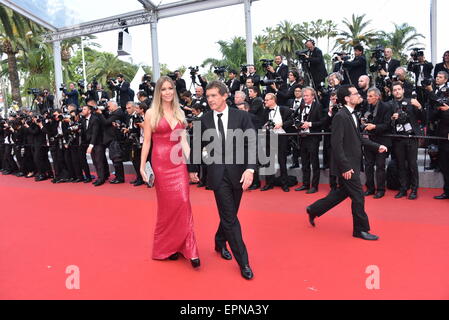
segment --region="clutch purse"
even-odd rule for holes
[[[148,181],[145,181],[149,187],[153,187],[154,185],[155,178],[154,173],[152,169],[151,165],[149,161],[147,161],[145,167],[145,173],[148,178]]]

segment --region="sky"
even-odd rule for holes
[[[371,28],[390,31],[394,29],[393,22],[400,24],[405,22],[417,28],[417,31],[426,37],[423,41],[427,56],[430,61],[430,0],[392,0],[364,1],[346,0],[337,6],[335,1],[319,1],[309,2],[297,0],[260,0],[252,3],[253,36],[261,34],[266,27],[273,26],[284,20],[288,20],[294,23],[300,23],[319,19],[332,20],[342,28],[341,21],[345,18],[350,19],[352,14],[366,14],[368,19],[372,20]],[[237,36],[245,37],[245,22],[243,4],[234,6],[189,14],[160,20],[158,24],[159,51],[160,63],[167,64],[169,68],[175,69],[181,66],[193,66],[200,65],[207,57],[221,58],[216,41],[221,40],[229,40]],[[151,44],[150,25],[128,28],[133,39],[132,48],[132,56],[123,57],[122,60],[151,65]],[[449,37],[445,36],[445,30],[449,29],[449,23],[440,13],[438,21],[438,64],[445,50],[449,50]],[[117,47],[117,31],[97,34],[97,42],[102,46],[102,50],[116,53]],[[438,1],[440,12],[449,12],[449,1]],[[319,47],[326,48],[326,43],[317,43]]]

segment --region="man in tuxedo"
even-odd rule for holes
[[[213,111],[205,114],[201,119],[201,135],[194,133],[194,146],[198,144],[200,148],[192,148],[191,163],[195,161],[196,165],[189,165],[190,178],[192,182],[199,182],[198,175],[199,167],[197,159],[205,146],[208,151],[208,157],[214,159],[207,164],[207,185],[214,193],[220,217],[220,224],[215,237],[215,250],[221,254],[222,258],[229,260],[233,258],[226,247],[227,241],[240,267],[242,276],[249,281],[254,276],[249,264],[248,253],[242,237],[241,227],[237,216],[243,192],[251,186],[256,168],[255,153],[256,131],[247,112],[227,107],[226,101],[228,97],[228,89],[225,84],[219,81],[214,81],[208,84],[206,92],[209,105]],[[237,146],[236,139],[232,139],[231,134],[235,137],[234,132],[239,129],[249,136],[247,143],[243,144],[244,150],[236,150]],[[243,152],[247,156],[241,165],[236,157]],[[206,130],[212,137],[207,141],[202,141]]]
[[[100,106],[100,104],[104,105],[109,101],[110,97],[107,91],[103,90],[102,86],[99,82],[97,85],[97,88],[93,88],[92,93],[93,93],[91,98],[93,98]]]
[[[315,46],[315,40],[307,40],[305,44],[308,50],[308,54],[306,55],[306,59],[309,64],[310,72],[316,89],[320,87],[322,82],[323,84],[327,75],[328,75],[325,64],[322,51]]]
[[[420,104],[424,105],[426,101],[425,100],[425,91],[424,87],[422,83],[423,80],[428,80],[432,79],[432,71],[434,67],[432,63],[427,61],[424,55],[424,52],[421,51],[417,53],[417,60],[411,59],[408,64],[407,71],[415,73],[415,84],[416,88],[417,98]]]
[[[354,86],[342,86],[338,91],[338,100],[344,102],[345,106],[335,115],[332,125],[332,133],[331,142],[332,146],[331,171],[339,177],[339,189],[330,192],[328,196],[316,202],[307,208],[310,224],[315,228],[315,218],[320,217],[350,196],[352,202],[353,228],[353,236],[359,238],[366,240],[378,240],[378,237],[369,233],[370,229],[369,221],[364,206],[364,197],[363,190],[360,178],[360,169],[362,158],[362,145],[368,147],[375,149],[382,153],[388,151],[387,148],[362,137],[360,133],[360,124],[354,113],[354,109],[361,101],[360,95]]]
[[[83,116],[82,121],[82,131],[83,139],[88,145],[86,153],[91,155],[94,166],[97,172],[98,178],[93,184],[96,187],[100,186],[104,184],[106,180],[105,165],[104,167],[105,159],[105,154],[103,142],[103,134],[101,130],[101,125],[100,121],[97,116],[93,114],[93,108],[88,106],[83,106],[81,114]]]
[[[303,89],[302,95],[303,99],[303,102],[299,109],[295,112],[294,118],[299,119],[301,123],[297,124],[297,129],[303,134],[300,138],[300,152],[302,165],[303,183],[302,187],[295,189],[295,191],[303,191],[307,190],[307,194],[313,194],[318,192],[320,176],[319,153],[320,136],[307,136],[308,133],[318,133],[322,131],[322,126],[325,121],[321,104],[316,99],[316,92],[313,88],[309,87]],[[313,169],[313,178],[311,181],[311,175]]]
[[[381,77],[382,76],[391,78],[395,73],[396,69],[400,67],[400,61],[395,59],[393,59],[393,50],[390,48],[385,48],[384,52],[385,58],[385,64],[380,72]]]
[[[264,124],[266,123],[265,118],[264,102],[262,98],[260,96],[260,90],[256,87],[250,87],[248,91],[249,97],[249,102],[250,108],[249,112],[257,117],[257,121],[255,124],[256,128],[261,129]]]
[[[351,61],[345,61],[343,64],[343,68],[347,70],[349,75],[350,80],[352,85],[357,86],[359,78],[363,75],[367,75],[367,63],[366,58],[364,55],[364,50],[363,46],[359,45],[354,47],[354,52],[355,58]],[[337,59],[341,62],[343,61],[341,57],[337,55]]]
[[[370,140],[390,148],[392,145],[391,138],[383,136],[390,132],[390,125],[392,113],[392,109],[390,105],[381,101],[382,95],[379,89],[375,88],[370,88],[368,92],[367,100],[368,104],[368,109],[365,114],[362,114],[362,126],[365,132],[373,134],[368,136]],[[370,148],[364,148],[365,162],[366,185],[367,189],[365,196],[374,195],[374,199],[384,198],[386,185],[386,160],[389,154],[387,153],[379,153],[375,150],[371,150]],[[376,167],[376,176],[377,194],[376,191],[375,180],[374,178],[375,174],[374,167]]]
[[[111,88],[116,91],[116,98],[117,104],[121,107],[123,112],[126,112],[126,104],[127,102],[132,100],[130,96],[130,83],[126,81],[125,82],[125,78],[123,74],[119,74],[117,77],[117,83],[112,83],[112,84]]]
[[[116,149],[116,146],[119,146],[121,141],[123,141],[123,137],[122,133],[119,128],[121,125],[126,123],[125,118],[125,114],[119,106],[114,101],[108,101],[108,108],[109,112],[106,117],[102,114],[100,110],[97,111],[97,116],[104,130],[103,133],[103,144],[105,148],[109,149],[109,157],[113,163],[115,170],[116,178],[110,181],[111,184],[121,184],[125,182],[124,169],[123,160],[121,154],[121,149]],[[112,145],[114,141],[115,146]]]
[[[287,160],[288,136],[278,136],[278,148],[276,151],[273,147],[270,133],[277,135],[286,133],[284,126],[288,127],[288,122],[291,118],[292,112],[288,107],[280,106],[277,103],[276,95],[270,93],[265,96],[265,106],[266,106],[264,123],[270,126],[269,123],[273,124],[274,128],[267,128],[267,148],[270,152],[270,157],[275,152],[277,156],[281,174],[281,187],[284,192],[289,192],[288,181]],[[266,185],[260,190],[263,192],[273,189],[275,182],[275,175],[270,175],[266,177]]]
[[[230,92],[230,98],[233,100],[234,97],[236,92],[240,90],[240,85],[241,85],[240,81],[236,78],[237,74],[238,73],[234,70],[230,70],[229,73],[229,79],[226,83],[227,86]]]
[[[241,73],[240,78],[240,82],[246,84],[247,79],[252,78],[254,87],[255,86],[260,87],[260,83],[261,79],[259,75],[256,73],[256,69],[254,65],[248,65],[247,69],[247,73]]]
[[[299,168],[299,159],[300,155],[299,142],[299,138],[295,136],[289,138],[290,146],[292,153],[292,166],[288,169],[294,169]],[[292,112],[293,116],[295,115],[300,108],[302,104],[302,88],[299,86],[294,89],[294,99],[289,101],[288,106]],[[294,126],[293,122],[291,122],[291,126],[286,127],[286,133],[296,133],[297,129]]]
[[[279,77],[283,80],[285,84],[287,83],[288,75],[289,71],[288,66],[283,63],[283,57],[279,55],[278,54],[275,58],[274,62],[275,62],[277,66],[275,69],[272,65],[267,67],[267,72],[270,76],[266,77],[269,79],[275,79]]]

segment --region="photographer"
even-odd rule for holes
[[[204,95],[204,89],[201,87],[197,87],[195,90],[195,95],[192,102],[192,106],[194,106],[199,105],[205,113],[210,111],[210,107],[209,106],[206,98]]]
[[[258,87],[250,87],[248,90],[248,102],[250,106],[250,108],[249,112],[257,117],[257,121],[254,125],[256,129],[261,129],[266,122],[265,115],[264,101],[260,96],[260,91]]]
[[[230,93],[230,99],[232,99],[233,101],[236,92],[240,90],[241,83],[240,82],[236,77],[237,75],[237,71],[233,70],[230,70],[229,73],[229,79],[226,83]]]
[[[395,154],[399,171],[400,191],[395,197],[397,199],[402,198],[407,196],[408,187],[407,182],[407,170],[406,161],[408,164],[408,168],[410,172],[411,193],[408,198],[413,201],[418,197],[417,193],[419,185],[419,177],[417,161],[418,153],[418,140],[413,138],[407,138],[407,136],[420,135],[420,127],[418,121],[425,122],[425,115],[421,104],[415,99],[408,99],[404,97],[404,90],[401,82],[397,82],[393,84],[393,92],[394,100],[391,102],[393,110],[393,114],[391,118],[391,124],[394,134],[404,136],[404,138],[393,138],[393,150]]]
[[[179,70],[175,70],[174,73],[174,81],[176,86],[176,90],[178,94],[179,98],[183,92],[187,90],[187,88],[185,80],[181,78],[182,76]]]
[[[333,64],[334,62],[333,73],[336,73],[340,75],[340,85],[348,85],[350,82],[350,80],[348,72],[343,66],[344,62],[345,62],[351,59],[351,55],[350,57],[346,52],[342,51],[343,52],[338,52],[334,53],[334,57],[332,60]]]
[[[75,86],[75,83],[71,82],[69,85],[69,87],[70,91],[68,91],[63,85],[60,90],[61,90],[66,98],[65,105],[74,104],[78,107],[79,107],[79,93]]]
[[[432,83],[433,79],[432,76],[433,64],[425,59],[424,51],[422,49],[414,48],[411,54],[411,58],[408,64],[407,70],[414,73],[415,79],[416,92],[418,96],[417,98],[420,103],[423,104],[425,103],[425,95],[424,88]]]
[[[40,114],[43,114],[47,112],[51,112],[54,108],[54,96],[49,93],[48,89],[44,89],[41,96],[39,96],[37,100],[35,102],[37,103]]]
[[[299,143],[299,147],[302,166],[303,182],[303,186],[294,190],[297,191],[303,191],[307,190],[307,194],[313,194],[318,192],[318,189],[320,177],[319,148],[321,137],[319,136],[308,136],[309,133],[320,133],[322,129],[322,126],[326,120],[323,114],[323,110],[321,105],[317,100],[316,91],[310,87],[302,89],[302,103],[299,109],[294,113],[291,122],[286,123],[287,127],[294,126],[296,130],[300,135]],[[311,181],[312,169],[313,171],[313,177]]]
[[[261,80],[260,76],[256,73],[256,69],[254,65],[246,65],[246,69],[242,67],[242,71],[240,75],[240,82],[245,84],[247,83],[247,79],[251,78],[253,82],[253,85],[259,87],[260,85],[260,80]]]
[[[288,72],[288,83],[286,87],[286,90],[281,90],[277,92],[277,96],[281,101],[285,101],[285,106],[287,106],[291,107],[293,102],[295,99],[295,90],[302,87],[302,83],[301,82],[303,79],[295,69],[294,71]]]
[[[105,117],[100,110],[97,110],[97,116],[103,128],[103,144],[105,148],[109,149],[109,158],[114,164],[116,178],[110,181],[111,184],[121,184],[125,182],[123,159],[123,153],[121,145],[124,141],[124,137],[122,132],[123,126],[125,123],[125,114],[114,101],[108,101],[108,112]]]
[[[194,106],[191,92],[189,91],[184,91],[181,95],[181,100],[180,98],[181,105],[181,109],[183,110],[186,117],[190,117],[192,114],[193,106]]]
[[[447,85],[448,75],[445,71],[440,71],[437,75],[437,84],[440,84],[439,87],[432,93],[435,95],[432,100],[436,102],[433,107],[432,119],[438,122],[436,133],[437,136],[445,138],[449,137],[449,95],[448,97],[449,89]],[[444,187],[443,194],[434,198],[437,200],[444,200],[449,199],[449,140],[439,140],[438,149],[439,166],[444,178]],[[445,79],[446,82],[443,86],[441,84]]]
[[[322,51],[315,46],[315,41],[310,39],[306,41],[305,45],[308,50],[307,54],[305,56],[306,60],[309,64],[309,68],[314,84],[314,89],[320,88],[325,81],[325,79],[328,75],[325,64]]]
[[[141,139],[142,137],[141,132],[143,128],[144,116],[144,112],[139,112],[140,110],[137,104],[132,103],[128,103],[126,107],[128,117],[127,118],[126,129],[123,130],[126,139],[131,146],[131,160],[136,173],[136,179],[129,183],[137,187],[145,184],[144,183],[140,170],[141,153],[142,145]]]
[[[139,91],[144,91],[147,95],[147,96],[151,101],[153,98],[153,96],[155,87],[155,83],[151,81],[151,75],[147,74],[146,74],[142,77],[142,81],[140,85],[139,86]]]
[[[33,178],[36,174],[36,169],[34,161],[34,151],[33,147],[34,143],[34,136],[30,128],[33,124],[33,115],[30,111],[26,118],[23,122],[24,132],[25,137],[24,156],[25,168],[26,178]]]
[[[278,150],[274,150],[273,146],[270,142],[270,133],[274,133],[276,135],[281,134],[285,134],[286,132],[283,127],[285,123],[289,120],[292,114],[291,110],[287,107],[278,106],[275,95],[269,92],[265,97],[265,105],[266,107],[264,121],[267,132],[267,150],[270,150],[270,156],[274,151],[278,155],[277,159],[280,167],[281,175],[280,177],[281,181],[281,187],[284,192],[290,192],[288,185],[287,158],[287,154],[288,136],[278,136]],[[264,192],[273,189],[275,182],[275,175],[266,176],[266,185],[260,190]],[[255,89],[254,88],[249,90],[250,92]]]
[[[60,109],[56,109],[53,113],[51,118],[49,118],[46,126],[44,126],[44,130],[46,130],[49,138],[50,146],[50,152],[53,160],[54,178],[52,181],[54,183],[64,183],[69,182],[70,177],[67,164],[66,163],[66,157],[65,153],[68,152],[64,145],[64,133],[67,129],[68,125],[67,123],[63,121],[64,117]]]
[[[133,97],[131,97],[130,83],[126,81],[123,74],[119,74],[116,81],[113,81],[113,79],[109,80],[110,89],[116,92],[116,98],[117,104],[121,107],[123,112],[125,112],[126,108],[126,103],[133,100]]]
[[[299,168],[299,159],[300,155],[299,144],[299,137],[289,137],[289,145],[288,150],[291,150],[292,158],[292,165],[289,169]],[[302,90],[301,86],[297,86],[294,91],[294,99],[289,101],[288,106],[292,112],[294,118],[300,108],[302,104]],[[286,131],[289,133],[296,133],[297,129],[293,127],[293,123]]]
[[[17,124],[16,115],[14,114],[9,117],[7,122],[3,123],[4,129],[4,142],[5,148],[4,152],[3,165],[4,169],[3,174],[4,175],[16,174],[18,172],[19,168],[14,158],[14,151],[15,147],[14,134],[17,129]]]
[[[43,116],[39,115],[40,116],[33,116],[32,122],[29,126],[28,130],[33,136],[33,157],[35,168],[36,175],[34,180],[37,182],[44,181],[50,178],[54,177],[48,157],[49,145],[47,131],[44,127],[44,122],[48,121]]]
[[[84,182],[85,180],[83,176],[81,163],[81,142],[82,144],[81,135],[82,123],[81,123],[79,115],[77,115],[75,110],[70,110],[68,115],[63,120],[66,125],[63,126],[64,141],[65,153],[65,160],[69,173],[71,182],[76,183]]]
[[[276,55],[274,61],[277,66],[275,70],[272,65],[268,65],[267,69],[267,73],[271,74],[270,75],[270,76],[266,78],[271,79],[281,78],[286,85],[287,81],[289,72],[288,66],[283,63],[283,57],[280,55]]]
[[[137,95],[138,100],[140,103],[144,103],[149,107],[151,107],[152,102],[152,98],[150,99],[145,91],[139,91]]]
[[[361,121],[361,127],[363,131],[372,134],[367,137],[371,140],[390,149],[392,145],[391,138],[382,136],[390,132],[390,124],[393,111],[390,105],[381,101],[382,95],[379,89],[375,88],[370,88],[367,95],[368,109],[362,116]],[[386,188],[386,160],[390,154],[386,153],[379,153],[365,147],[364,147],[366,183],[367,191],[365,192],[365,196],[374,195],[374,199],[379,199],[384,197]],[[375,186],[374,171],[374,167],[376,167],[376,184]]]
[[[367,75],[367,63],[366,58],[364,55],[364,50],[363,46],[359,45],[354,47],[354,52],[355,58],[351,61],[347,61],[343,62],[342,56],[337,56],[337,60],[343,63],[343,68],[347,70],[350,81],[351,84],[357,87],[358,79],[363,75]]]
[[[434,77],[435,79],[440,71],[444,71],[449,74],[449,51],[446,51],[443,56],[443,62],[439,63],[435,66],[434,73]]]
[[[97,105],[102,106],[106,106],[107,102],[111,99],[107,91],[103,90],[102,85],[100,84],[95,81],[90,85],[92,89],[88,91],[88,95],[86,99],[86,102],[92,99],[96,101]]]

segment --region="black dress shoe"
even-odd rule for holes
[[[434,199],[437,200],[444,200],[449,199],[449,195],[448,195],[445,193],[443,193],[443,194],[439,196],[435,196]]]
[[[262,192],[267,191],[275,188],[271,185],[265,185],[261,190]]]
[[[310,186],[304,185],[303,186],[295,189],[295,191],[299,192],[302,191],[309,190],[310,188]]]
[[[376,199],[380,199],[384,197],[385,196],[385,192],[384,191],[381,191],[377,192],[375,196],[372,198]]]
[[[232,260],[232,256],[230,252],[228,251],[226,247],[222,248],[215,247],[215,251],[220,253],[222,258],[226,260]]]
[[[200,267],[201,263],[200,264],[200,259],[198,258],[196,259],[192,259],[190,260],[193,268],[196,269]]]
[[[249,280],[253,279],[254,275],[249,265],[244,265],[246,266],[241,267],[241,273],[243,277],[244,278],[248,280]]]
[[[314,187],[313,187],[307,191],[306,194],[314,194],[318,192],[318,189]]]
[[[290,190],[288,186],[285,185],[281,187],[284,192],[290,192]]]
[[[43,176],[37,176],[35,179],[36,182],[39,182],[47,180],[47,177]]]
[[[248,188],[249,191],[253,191],[256,190],[260,188],[260,184],[254,184]]]
[[[113,180],[112,181],[111,179],[110,184],[122,184],[126,181],[115,179]]]
[[[133,180],[129,182],[131,183],[130,184],[134,185],[138,180]]]
[[[136,187],[146,184],[142,181],[136,181],[133,185]]]
[[[179,259],[179,253],[176,253],[172,255],[168,258],[168,260],[175,261]]]
[[[19,172],[14,175],[17,177],[23,177],[26,175],[24,173],[20,172]]]
[[[412,191],[409,196],[408,199],[411,200],[416,200],[418,197],[417,191]]]
[[[52,179],[51,180],[52,183],[57,183],[55,182],[59,181],[59,179],[54,178]]]
[[[103,185],[105,182],[105,181],[98,180],[96,181],[92,184],[96,187]]]
[[[309,207],[306,208],[307,213],[309,216],[309,223],[314,227],[316,227],[314,220],[315,220],[316,216],[311,213],[311,208]]]
[[[397,195],[396,193],[395,199],[399,199],[407,196],[407,192],[405,191],[400,191]]]
[[[8,175],[12,174],[12,172],[7,170],[5,170],[5,172],[4,170],[2,174],[4,175]]]
[[[360,238],[364,240],[373,241],[375,241],[379,239],[379,237],[375,235],[373,235],[368,232],[365,232],[361,231],[359,232],[355,232],[353,233],[353,237]]]
[[[60,180],[56,180],[55,183],[56,184],[65,183],[69,181],[68,179],[58,179]]]
[[[84,181],[85,180],[81,179],[77,178],[79,179],[75,179],[71,182],[74,183],[80,183]]]
[[[205,187],[205,184],[204,184],[200,182],[199,184],[198,182],[197,188],[200,188]]]
[[[366,196],[368,196],[375,195],[375,191],[373,190],[368,190],[363,194]]]
[[[87,184],[87,183],[91,183],[93,181],[91,180],[93,179],[87,178],[86,179],[85,178],[83,182]]]

